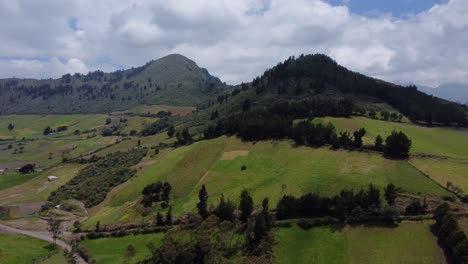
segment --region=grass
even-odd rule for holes
[[[5,264],[32,263],[34,259],[39,259],[44,257],[53,252],[48,249],[49,243],[44,241],[20,235],[14,235],[0,234],[0,263]]]
[[[36,175],[37,176],[28,181],[10,188],[0,191],[0,205],[45,201],[52,191],[54,191],[74,177],[80,169],[87,165],[79,164],[67,164],[54,167]],[[48,182],[47,176],[52,175],[59,177],[58,181]]]
[[[468,159],[468,135],[464,132],[449,128],[431,128],[419,126],[411,124],[397,123],[387,122],[379,120],[375,120],[363,117],[341,118],[336,118],[329,117],[325,118],[320,118],[316,121],[325,123],[332,122],[338,131],[346,131],[353,132],[362,127],[366,129],[367,132],[364,138],[364,143],[373,144],[376,136],[381,135],[384,139],[390,134],[392,130],[402,130],[412,141],[412,145],[411,154],[421,153],[446,156],[457,159]]]
[[[414,166],[428,175],[434,180],[445,187],[448,181],[452,182],[455,186],[460,187],[465,193],[468,192],[468,160],[443,159],[425,158],[416,158],[410,158],[410,163]]]
[[[280,197],[284,194],[300,195],[309,192],[314,192],[326,196],[333,196],[343,189],[357,189],[365,187],[371,182],[382,189],[389,183],[393,183],[409,192],[436,195],[451,195],[447,191],[429,179],[405,161],[383,159],[380,155],[362,152],[334,151],[325,148],[293,147],[286,141],[276,142],[265,141],[254,144],[241,142],[238,138],[221,137],[217,139],[199,142],[189,146],[178,148],[144,170],[108,197],[108,201],[84,224],[91,227],[99,220],[102,224],[133,221],[138,214],[135,208],[142,190],[146,185],[158,181],[167,181],[172,185],[171,200],[175,214],[195,210],[198,199],[198,192],[202,184],[206,185],[209,195],[209,203],[217,204],[222,194],[236,202],[242,189],[247,188],[253,193],[255,204],[259,205],[264,197],[269,197],[271,207],[275,206]],[[247,156],[228,157],[233,153],[247,153]],[[247,166],[247,170],[240,170],[243,165]]]
[[[96,114],[94,115],[16,115],[0,116],[0,138],[11,138],[16,137],[18,140],[24,137],[29,138],[41,137],[45,128],[49,126],[54,129],[64,125],[68,126],[68,130],[59,134],[62,135],[67,135],[72,134],[74,130],[78,129],[81,130],[90,129],[104,125],[107,115]],[[8,124],[11,123],[16,127],[11,131],[8,130]]]
[[[295,225],[290,228],[279,228],[277,234],[277,243],[274,249],[274,263],[358,263],[362,264],[369,263],[377,264],[384,263],[438,263],[446,263],[443,251],[438,247],[436,238],[429,230],[430,221],[422,223],[403,223],[398,227],[394,228],[358,226],[353,228],[348,226],[341,230],[333,230],[327,227],[313,228],[306,231],[301,229]]]
[[[14,173],[16,174],[0,174],[0,190],[6,189],[23,183],[28,181],[34,178],[39,174],[37,173],[33,173],[25,174],[17,173],[19,174]]]
[[[161,245],[163,233],[158,234],[133,235],[117,238],[104,238],[92,240],[87,239],[82,241],[83,246],[89,250],[91,258],[96,260],[100,264],[110,263],[111,264],[124,262],[124,253],[128,245],[134,245],[137,255],[132,259],[132,263],[136,263],[137,261],[142,260],[149,254],[149,250],[147,249],[146,245],[151,242],[157,247]]]

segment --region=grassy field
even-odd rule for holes
[[[44,129],[48,126],[54,129],[63,125],[68,126],[68,130],[60,133],[60,135],[67,135],[72,134],[74,130],[78,129],[79,130],[91,129],[100,126],[104,125],[107,115],[94,114],[96,115],[16,115],[0,116],[0,138],[11,138],[16,137],[18,140],[24,137],[31,138],[42,136]],[[7,130],[10,122],[16,127],[11,131]]]
[[[32,263],[34,259],[38,259],[42,258],[46,256],[51,252],[47,247],[50,243],[44,241],[24,236],[16,235],[12,235],[0,234],[0,263],[5,264],[13,264],[28,263]]]
[[[185,116],[190,114],[197,108],[193,107],[182,107],[163,105],[138,105],[130,110],[136,113],[141,113],[145,114],[147,113],[156,114],[161,111],[168,111],[172,113],[172,115],[176,115]]]
[[[339,263],[371,264],[396,263],[420,263],[435,264],[446,263],[443,252],[437,245],[436,238],[430,231],[428,222],[423,223],[402,223],[398,228],[370,227],[346,227],[342,230],[333,230],[327,227],[313,228],[306,231],[296,226],[289,228],[279,228],[277,234],[277,243],[274,249],[274,263],[322,263],[326,264]]]
[[[414,166],[423,172],[428,175],[434,180],[445,187],[448,181],[452,182],[455,186],[459,187],[466,193],[468,193],[468,160],[443,159],[423,158],[411,158],[409,162]]]
[[[373,144],[376,136],[380,134],[384,138],[390,134],[392,130],[400,130],[407,134],[412,141],[412,145],[411,154],[421,153],[446,156],[458,159],[468,159],[468,133],[449,128],[430,128],[409,124],[388,122],[361,117],[345,118],[334,118],[329,117],[325,118],[320,118],[316,121],[325,123],[332,122],[338,131],[346,131],[353,132],[363,126],[367,132],[364,138],[364,142],[368,144]]]
[[[197,195],[202,184],[206,184],[209,195],[209,203],[217,204],[222,193],[236,202],[242,189],[246,188],[252,191],[257,206],[264,197],[269,197],[271,206],[275,206],[280,197],[284,194],[300,195],[309,192],[314,192],[327,196],[331,196],[346,188],[358,189],[372,183],[383,189],[388,183],[394,183],[408,192],[438,195],[449,195],[448,192],[429,179],[405,161],[383,159],[380,155],[361,152],[335,151],[324,148],[293,147],[287,142],[273,142],[243,143],[237,138],[222,137],[217,139],[199,142],[186,147],[177,148],[159,161],[143,170],[139,175],[128,182],[111,195],[106,203],[85,225],[92,226],[99,220],[103,223],[122,222],[131,221],[136,212],[132,210],[145,186],[156,181],[167,181],[172,184],[171,201],[175,214],[195,210],[198,199]],[[240,170],[243,165],[247,166],[247,170]]]
[[[34,178],[40,174],[38,173],[23,174],[17,173],[19,174],[13,173],[15,174],[0,174],[0,191],[23,183],[28,181]]]
[[[158,234],[132,235],[119,238],[104,238],[92,240],[82,240],[82,245],[89,250],[91,258],[96,260],[100,264],[105,264],[124,263],[124,253],[128,245],[134,245],[137,255],[133,258],[131,263],[135,263],[140,260],[144,259],[149,253],[146,245],[151,242],[157,247],[161,245],[162,238],[164,234]]]
[[[35,177],[28,181],[10,188],[6,189],[0,191],[0,205],[45,201],[52,191],[56,190],[62,185],[74,177],[78,172],[82,168],[87,165],[79,164],[66,164],[52,168],[40,173]],[[59,177],[59,180],[52,182],[48,182],[47,176],[52,175]]]

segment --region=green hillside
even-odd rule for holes
[[[325,264],[358,263],[380,264],[385,263],[441,264],[446,262],[444,254],[437,244],[437,239],[430,231],[430,222],[404,223],[395,228],[377,227],[347,227],[342,230],[334,230],[330,228],[314,228],[306,231],[296,226],[278,229],[277,238],[278,242],[275,246],[274,253],[274,263],[321,263]]]
[[[56,113],[60,114],[69,113],[103,113],[130,109],[135,106],[143,104],[161,104],[185,106],[194,106],[198,103],[211,98],[215,98],[217,93],[225,87],[218,78],[211,76],[206,69],[198,67],[196,63],[181,55],[173,54],[148,63],[140,67],[108,73],[100,71],[91,72],[86,75],[76,74],[72,75],[68,74],[58,79],[37,80],[29,79],[6,79],[0,80],[0,114],[25,114],[32,113],[37,114]]]

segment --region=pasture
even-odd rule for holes
[[[5,264],[33,263],[33,260],[37,260],[41,259],[46,256],[50,253],[56,253],[57,250],[51,248],[49,243],[44,241],[32,238],[26,236],[18,235],[0,234],[0,263]]]
[[[449,128],[432,127],[434,128],[418,126],[413,124],[397,123],[389,122],[362,117],[340,118],[327,117],[325,118],[318,118],[315,122],[320,122],[325,124],[330,122],[335,126],[337,131],[347,131],[351,133],[363,127],[368,131],[363,139],[365,144],[373,144],[376,136],[380,135],[385,139],[394,130],[402,130],[412,141],[412,145],[411,154],[428,154],[451,157],[457,159],[468,159],[468,134],[460,130]]]
[[[295,225],[290,228],[279,228],[277,232],[277,243],[274,249],[274,263],[320,263],[329,264],[334,263],[375,264],[392,263],[437,264],[446,263],[442,249],[438,247],[437,239],[430,231],[429,226],[431,222],[419,222],[417,223],[403,223],[395,228],[358,226],[354,227],[348,226],[341,230],[335,230],[328,227],[320,227],[304,230]]]
[[[98,220],[102,223],[129,222],[138,214],[135,209],[144,186],[157,181],[167,181],[172,185],[171,202],[175,214],[195,210],[198,199],[198,192],[202,184],[206,185],[209,196],[209,204],[218,204],[221,194],[237,202],[242,189],[247,188],[253,193],[254,202],[258,206],[264,197],[270,198],[270,206],[274,207],[283,194],[299,195],[309,192],[314,192],[326,196],[333,196],[343,189],[358,189],[366,187],[372,182],[382,190],[389,183],[393,183],[408,192],[435,195],[451,195],[447,191],[429,179],[405,161],[387,160],[376,154],[361,152],[335,151],[324,148],[293,147],[286,141],[275,142],[267,141],[254,143],[244,143],[233,137],[222,137],[217,139],[198,142],[189,146],[177,148],[143,170],[135,177],[123,185],[117,187],[118,191],[112,193],[101,206],[99,211],[86,222],[86,226],[93,226]],[[246,170],[240,170],[245,164]]]
[[[103,238],[91,240],[87,239],[81,242],[84,247],[89,251],[91,258],[96,260],[97,263],[104,264],[125,263],[124,253],[128,245],[133,245],[136,250],[136,256],[132,259],[131,263],[135,263],[145,258],[150,253],[146,245],[151,242],[157,247],[161,245],[162,238],[164,234],[160,233],[158,234],[132,235],[116,238]]]

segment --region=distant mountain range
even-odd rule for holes
[[[435,88],[424,86],[418,86],[418,90],[426,93],[432,95],[448,100],[464,104],[468,104],[468,84],[462,84],[452,83],[450,84],[443,84]]]

